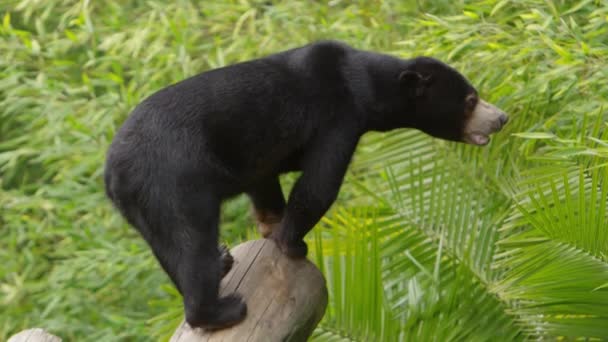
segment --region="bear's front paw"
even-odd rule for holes
[[[294,259],[298,259],[305,258],[307,255],[308,249],[307,245],[303,240],[293,241],[285,241],[281,239],[277,238],[275,234],[272,234],[269,238],[273,240],[277,245],[282,252],[290,258]]]

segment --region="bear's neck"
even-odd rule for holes
[[[414,104],[408,102],[402,87],[399,82],[399,76],[409,65],[409,61],[381,54],[362,51],[355,55],[356,60],[352,64],[355,70],[351,70],[353,77],[353,86],[352,91],[355,99],[364,112],[367,131],[389,131],[394,129],[411,127],[414,110]]]

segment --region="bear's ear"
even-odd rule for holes
[[[417,72],[409,70],[406,70],[401,73],[399,77],[400,84],[407,89],[409,94],[413,97],[420,97],[424,95],[425,88],[430,82],[431,78],[430,76],[426,77]]]
[[[419,81],[423,78],[421,74],[415,71],[408,70],[404,70],[399,76],[399,80],[404,84],[414,84]]]

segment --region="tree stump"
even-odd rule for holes
[[[263,342],[284,341],[297,342],[306,341],[325,313],[328,296],[324,277],[314,264],[307,260],[293,260],[286,257],[271,240],[262,239],[248,242],[236,246],[231,252],[235,260],[233,267],[222,281],[220,290],[221,296],[236,292],[242,295],[248,306],[248,313],[244,321],[230,328],[216,331],[208,331],[200,328],[192,329],[185,321],[180,325],[169,342],[199,342],[208,341]]]
[[[7,342],[60,342],[63,340],[58,337],[48,333],[44,330],[39,328],[34,328],[22,331],[10,337]]]

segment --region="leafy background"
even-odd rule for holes
[[[239,1],[0,0],[0,338],[32,326],[44,327],[68,340],[129,341],[167,340],[181,319],[181,300],[139,236],[123,222],[103,196],[101,175],[105,152],[117,128],[137,103],[158,89],[196,73],[325,38],[339,39],[358,47],[406,57],[430,55],[450,63],[472,80],[483,97],[511,114],[510,124],[483,149],[436,140],[411,129],[366,136],[359,148],[337,203],[309,237],[312,259],[325,272],[330,292],[330,306],[312,341],[490,341],[577,339],[608,340],[608,65],[608,3],[603,0],[339,1]],[[241,196],[224,205],[222,239],[232,245],[255,236],[247,199]],[[296,175],[288,175],[282,179],[286,191]]]

